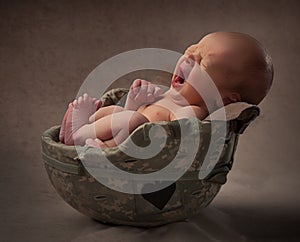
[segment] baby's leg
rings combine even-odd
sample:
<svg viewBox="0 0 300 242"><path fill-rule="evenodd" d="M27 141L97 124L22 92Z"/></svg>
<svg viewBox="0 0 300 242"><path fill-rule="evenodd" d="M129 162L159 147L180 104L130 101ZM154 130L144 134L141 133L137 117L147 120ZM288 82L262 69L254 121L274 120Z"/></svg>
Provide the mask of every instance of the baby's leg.
<svg viewBox="0 0 300 242"><path fill-rule="evenodd" d="M119 112L124 111L124 108L120 106L116 105L111 105L109 106L103 107L98 110L93 114L89 117L89 122L92 123L103 117L107 116L107 115Z"/></svg>
<svg viewBox="0 0 300 242"><path fill-rule="evenodd" d="M95 140L97 138L102 141L100 147L103 147L102 142L104 143L105 147L112 147L117 145L124 141L132 131L140 125L149 121L147 118L138 112L126 110L116 113L111 114L100 119L91 124L87 124L83 126L74 134L74 138L77 144L84 145L86 140L90 138ZM90 141L89 139L88 145Z"/></svg>

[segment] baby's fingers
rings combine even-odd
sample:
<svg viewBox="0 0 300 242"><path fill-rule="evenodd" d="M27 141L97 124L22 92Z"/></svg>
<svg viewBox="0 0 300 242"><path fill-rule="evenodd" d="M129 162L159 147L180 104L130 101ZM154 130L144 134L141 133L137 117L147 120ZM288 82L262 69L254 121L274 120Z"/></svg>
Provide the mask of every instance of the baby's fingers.
<svg viewBox="0 0 300 242"><path fill-rule="evenodd" d="M131 86L134 87L132 88L139 87L141 84L142 80L140 79L135 79L132 84Z"/></svg>
<svg viewBox="0 0 300 242"><path fill-rule="evenodd" d="M149 94L149 93L153 95L154 95L155 90L155 86L151 83L148 84L147 94Z"/></svg>
<svg viewBox="0 0 300 242"><path fill-rule="evenodd" d="M154 95L153 93L154 97L156 97L162 94L163 92L163 91L160 87L156 86L154 90Z"/></svg>
<svg viewBox="0 0 300 242"><path fill-rule="evenodd" d="M145 99L146 95L147 95L148 83L147 81L143 80L141 80L141 85L135 98L137 100L141 100Z"/></svg>
<svg viewBox="0 0 300 242"><path fill-rule="evenodd" d="M140 88L142 84L142 80L140 79L135 79L132 85L133 90L134 94L137 94L140 90Z"/></svg>
<svg viewBox="0 0 300 242"><path fill-rule="evenodd" d="M148 82L145 80L141 80L141 87L140 92L145 95L147 93L149 82Z"/></svg>
<svg viewBox="0 0 300 242"><path fill-rule="evenodd" d="M151 103L155 101L155 97L154 97L153 93L148 93L147 96L147 103Z"/></svg>

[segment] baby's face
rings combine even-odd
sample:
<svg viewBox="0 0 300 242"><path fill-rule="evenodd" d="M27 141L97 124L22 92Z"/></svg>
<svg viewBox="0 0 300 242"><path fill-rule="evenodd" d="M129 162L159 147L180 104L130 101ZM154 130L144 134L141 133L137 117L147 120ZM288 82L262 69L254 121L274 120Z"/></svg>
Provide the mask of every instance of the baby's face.
<svg viewBox="0 0 300 242"><path fill-rule="evenodd" d="M202 97L199 93L195 87L195 84L200 90L207 89L203 86L201 86L201 77L197 78L197 76L195 80L191 80L190 74L192 70L196 69L196 65L202 69L200 70L207 71L208 75L214 73L208 73L207 66L210 66L213 61L216 62L219 57L217 53L222 51L219 44L212 38L208 38L204 37L201 41L188 47L184 53L184 55L178 60L172 79L171 86L171 90L176 91L180 95L186 99L191 105L196 105L204 103ZM213 83L217 86L219 90L222 87L218 87L216 82ZM216 78L216 75L213 77Z"/></svg>
<svg viewBox="0 0 300 242"><path fill-rule="evenodd" d="M195 65L199 65L201 69L207 73L217 88L222 97L226 95L237 84L232 81L223 81L225 80L224 76L231 71L238 68L242 63L237 62L236 60L240 60L249 55L247 49L250 49L241 41L236 41L232 38L228 38L228 35L218 34L212 34L206 36L197 43L188 47L183 56L179 59L173 74L171 85L171 90L176 91L188 101L192 105L202 104L203 100L199 92L195 90L195 85L201 90L205 91L209 95L209 91L205 83L201 83L201 77L195 79L195 74L192 81L189 77L191 72L195 69ZM214 97L212 96L212 102Z"/></svg>

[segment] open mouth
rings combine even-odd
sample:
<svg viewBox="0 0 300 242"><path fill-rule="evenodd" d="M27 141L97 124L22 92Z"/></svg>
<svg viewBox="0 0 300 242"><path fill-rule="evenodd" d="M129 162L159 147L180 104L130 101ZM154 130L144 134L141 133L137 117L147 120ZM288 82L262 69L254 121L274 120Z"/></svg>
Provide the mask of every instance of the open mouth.
<svg viewBox="0 0 300 242"><path fill-rule="evenodd" d="M173 88L174 87L182 86L184 84L185 80L186 79L184 79L180 76L179 75L175 75L172 81Z"/></svg>
<svg viewBox="0 0 300 242"><path fill-rule="evenodd" d="M185 81L185 77L183 72L182 71L180 67L179 70L176 74L175 73L173 80L172 78L172 83L173 87L178 87L183 85Z"/></svg>
<svg viewBox="0 0 300 242"><path fill-rule="evenodd" d="M172 86L175 87L179 87L183 85L185 81L188 77L194 65L194 62L192 61L186 60L181 63L176 71L176 75L175 73L173 80L172 78Z"/></svg>

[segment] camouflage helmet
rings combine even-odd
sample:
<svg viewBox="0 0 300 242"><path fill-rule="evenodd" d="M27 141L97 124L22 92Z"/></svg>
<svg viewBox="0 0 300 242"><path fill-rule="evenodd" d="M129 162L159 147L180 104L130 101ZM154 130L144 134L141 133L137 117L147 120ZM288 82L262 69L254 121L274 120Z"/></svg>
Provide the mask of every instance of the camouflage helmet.
<svg viewBox="0 0 300 242"><path fill-rule="evenodd" d="M81 147L68 146L59 142L59 137L60 126L55 126L45 131L42 136L42 157L51 183L62 198L70 205L80 212L86 215L104 223L121 224L148 227L156 226L185 219L198 213L203 208L209 205L217 194L222 186L226 181L226 177L232 166L234 155L237 145L239 136L253 119L259 115L259 108L245 103L241 110L228 120L220 120L219 124L226 124L227 130L223 148L220 157L204 179L199 179L199 171L204 168L203 162L207 152L212 132L218 132L218 124L212 131L211 120L196 121L201 134L199 146L194 159L188 169L179 179L160 190L143 194L133 194L120 192L105 186L90 174L82 162L86 154L91 154L99 152L97 148L85 147L83 155L79 156L77 150ZM167 122L159 122L159 125L165 129L168 137L165 148L153 158L145 159L139 159L131 157L117 147L103 149L105 157L114 165L122 170L133 173L142 174L156 171L161 169L168 164L178 150L180 139L180 125L196 125L189 118ZM140 126L123 142L125 147L129 139L142 146L146 146L149 141L149 130L157 123L146 123ZM124 106L124 97L129 89L118 88L110 91L103 95L102 100L104 106L116 104Z"/></svg>

